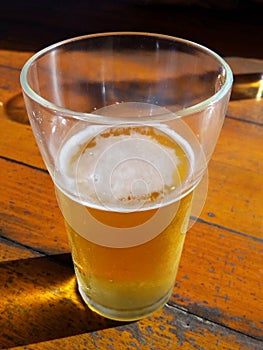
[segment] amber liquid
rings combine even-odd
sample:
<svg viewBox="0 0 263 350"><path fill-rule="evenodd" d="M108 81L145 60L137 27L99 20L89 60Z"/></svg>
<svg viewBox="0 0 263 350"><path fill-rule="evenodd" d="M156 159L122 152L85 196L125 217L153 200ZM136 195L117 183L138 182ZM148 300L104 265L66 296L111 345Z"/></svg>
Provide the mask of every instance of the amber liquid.
<svg viewBox="0 0 263 350"><path fill-rule="evenodd" d="M185 220L189 213L191 194L182 199L177 214L172 222L162 233L152 240L144 244L129 248L111 248L97 245L86 240L76 232L66 223L67 231L69 235L76 272L81 291L90 307L104 316L119 320L133 320L147 315L164 305L170 297L173 287L181 256L185 235ZM105 212L98 214L106 217L114 226L114 214ZM129 222L129 214L122 214L127 222Z"/></svg>
<svg viewBox="0 0 263 350"><path fill-rule="evenodd" d="M166 203L166 197L170 199L174 189L186 179L190 170L189 158L182 146L165 133L152 127L128 127L126 128L113 128L85 141L68 163L69 168L76 166L77 152L81 152L83 162L89 164L87 159L83 156L83 152L95 153L100 141L125 135L129 138L132 133L151 139L159 146L160 153L168 149L177 160L176 167L170 175L171 182L164 185L164 190L160 192L158 183L150 184L144 194L136 194L136 204L142 195L144 206L134 210L122 211L121 205L124 199L128 202L133 200L132 195L122 195L120 202L120 211L111 208L100 206L77 204L85 208L89 215L81 227L82 233L77 232L72 223L76 219L68 217L77 215L77 211L69 210L75 200L71 198L57 186L57 194L59 203L65 218L67 232L69 237L76 274L80 292L83 298L92 310L108 318L119 320L135 320L146 316L163 306L169 298L172 292L185 238L191 205L192 192ZM127 229L139 227L147 222L147 230L154 230L156 225L150 223L158 211L162 220L165 219L165 210L170 209L174 210L174 214L162 231L156 234L145 242L141 243L139 241L124 247L117 247L97 243L89 238L89 232L94 228L88 218L94 218L101 227L102 234L105 227L122 230L123 235L127 234ZM80 171L86 167L78 163ZM77 189L81 190L81 186Z"/></svg>

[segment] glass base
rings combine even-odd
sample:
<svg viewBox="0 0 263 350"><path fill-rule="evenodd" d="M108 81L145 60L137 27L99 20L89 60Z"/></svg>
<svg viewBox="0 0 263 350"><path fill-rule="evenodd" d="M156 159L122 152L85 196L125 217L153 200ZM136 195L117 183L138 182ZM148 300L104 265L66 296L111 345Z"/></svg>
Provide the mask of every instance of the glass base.
<svg viewBox="0 0 263 350"><path fill-rule="evenodd" d="M79 284L78 286L79 292L84 301L88 306L91 310L102 316L113 320L120 321L135 321L148 316L154 312L162 308L166 303L169 299L172 293L173 288L164 296L155 303L147 306L143 308L131 310L118 310L112 309L97 303L90 299L85 293Z"/></svg>

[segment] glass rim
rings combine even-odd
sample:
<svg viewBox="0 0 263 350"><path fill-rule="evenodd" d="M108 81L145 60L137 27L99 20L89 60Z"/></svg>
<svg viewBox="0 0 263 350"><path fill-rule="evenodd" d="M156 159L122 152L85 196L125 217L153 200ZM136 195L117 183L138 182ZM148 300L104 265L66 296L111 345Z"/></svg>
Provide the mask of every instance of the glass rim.
<svg viewBox="0 0 263 350"><path fill-rule="evenodd" d="M185 117L201 111L208 107L225 96L231 89L233 81L233 74L231 69L227 62L222 57L212 50L201 44L185 39L173 36L162 34L143 32L124 31L118 32L107 32L78 36L63 40L46 47L32 55L26 62L22 68L20 75L20 81L23 92L34 101L43 107L53 111L54 113L75 119L99 123L103 124L141 122L158 122L167 121L167 112L153 115L151 116L129 117L121 118L123 117L104 116L95 112L90 113L86 112L80 112L62 107L42 97L33 90L27 80L27 74L31 66L37 59L51 51L64 45L83 40L100 37L121 36L141 36L164 39L176 42L180 42L198 49L206 53L217 60L225 70L225 82L218 91L208 98L192 106L181 109L177 111L168 111L170 116L174 116L170 119ZM160 107L165 107L163 106L156 105Z"/></svg>

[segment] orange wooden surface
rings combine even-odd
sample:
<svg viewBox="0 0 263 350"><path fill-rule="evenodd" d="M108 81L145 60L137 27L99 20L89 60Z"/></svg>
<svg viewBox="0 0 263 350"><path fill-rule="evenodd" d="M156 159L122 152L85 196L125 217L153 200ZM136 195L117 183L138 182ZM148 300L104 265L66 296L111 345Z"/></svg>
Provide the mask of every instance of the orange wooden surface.
<svg viewBox="0 0 263 350"><path fill-rule="evenodd" d="M157 349L248 349L255 350L263 348L263 246L262 181L263 163L262 140L262 122L263 110L262 101L251 100L231 101L229 107L229 116L226 120L214 155L209 166L209 187L207 199L199 219L187 235L180 267L172 298L164 309L141 321L124 324L106 320L88 310L78 295L63 220L56 203L52 182L41 159L25 114L19 82L20 68L31 53L0 51L0 126L2 131L0 142L0 308L0 349ZM235 72L252 72L263 68L263 61L232 58L228 60Z"/></svg>

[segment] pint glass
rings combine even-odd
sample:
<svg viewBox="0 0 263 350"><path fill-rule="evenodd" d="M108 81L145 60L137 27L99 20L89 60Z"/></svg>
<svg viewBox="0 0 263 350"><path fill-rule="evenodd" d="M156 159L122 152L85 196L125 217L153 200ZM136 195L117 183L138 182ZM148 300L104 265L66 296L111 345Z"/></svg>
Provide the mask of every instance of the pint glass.
<svg viewBox="0 0 263 350"><path fill-rule="evenodd" d="M106 317L117 320L135 320L146 316L165 305L172 292L195 197L195 191L203 177L217 141L223 123L232 84L232 73L225 61L214 52L198 44L177 38L155 34L126 32L89 35L70 39L51 46L35 54L25 65L21 73L21 82L28 115L37 144L54 183L58 203L65 220L65 226L69 239L79 292L84 300L92 310Z"/></svg>

